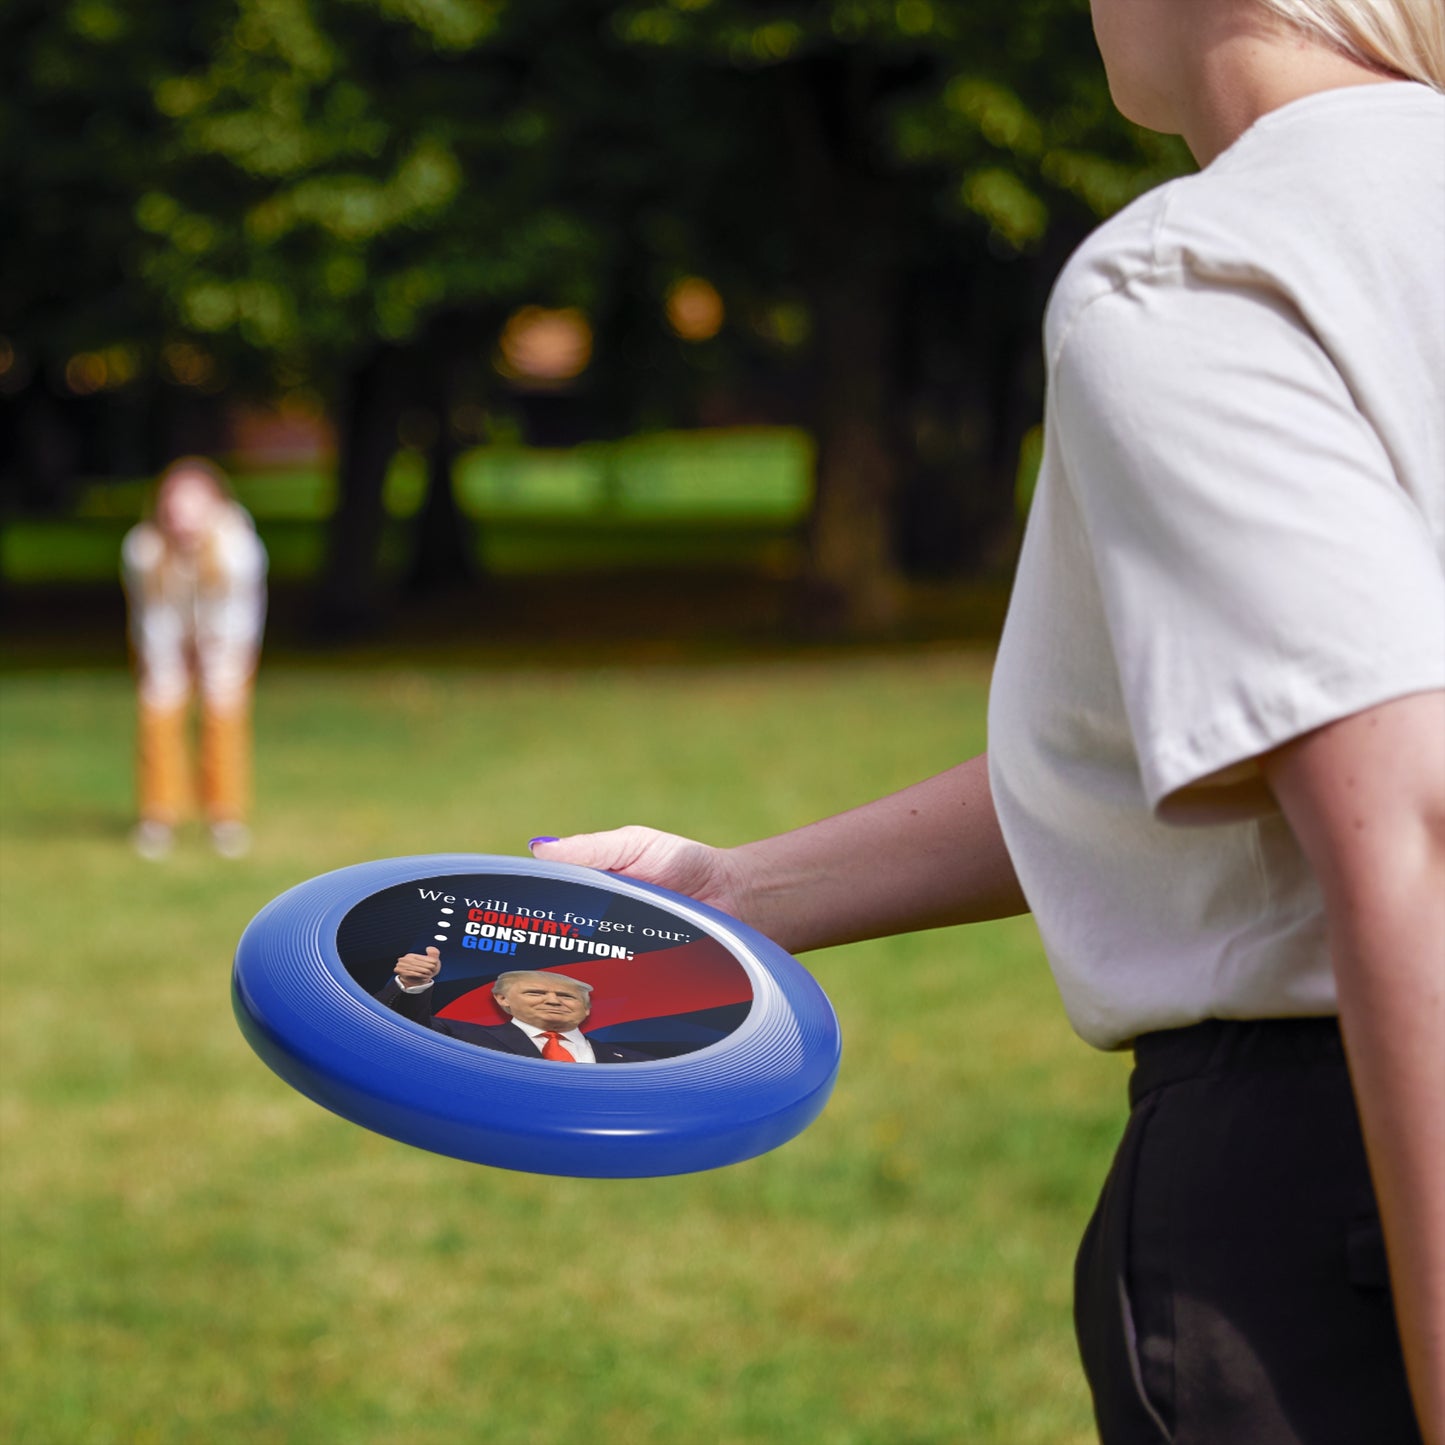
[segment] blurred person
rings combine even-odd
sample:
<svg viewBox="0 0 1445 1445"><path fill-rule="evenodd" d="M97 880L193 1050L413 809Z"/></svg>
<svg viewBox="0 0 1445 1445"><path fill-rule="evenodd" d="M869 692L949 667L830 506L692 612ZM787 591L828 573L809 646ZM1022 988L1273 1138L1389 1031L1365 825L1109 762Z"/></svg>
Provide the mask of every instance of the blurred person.
<svg viewBox="0 0 1445 1445"><path fill-rule="evenodd" d="M534 842L536 856L623 872L727 909L794 951L1033 910L1071 1022L1090 1044L1134 1051L1130 1121L1076 1260L1075 1325L1104 1444L1445 1445L1445 94L1445 8L1436 0L1093 0L1094 23L1116 105L1139 125L1183 135L1203 169L1143 196L1087 239L1062 272L1047 308L1046 452L993 677L989 753L897 794L787 834L725 850L641 827Z"/></svg>
<svg viewBox="0 0 1445 1445"><path fill-rule="evenodd" d="M235 500L223 472L205 458L187 457L172 463L159 479L151 515L127 533L122 546L122 569L129 610L129 633L138 686L137 782L139 821L132 835L135 848L145 858L158 859L170 852L176 827L189 814L194 797L189 736L192 697L200 694L199 800L215 851L225 858L242 857L249 849L248 817L251 770L251 700L266 607L266 553L248 513Z"/></svg>
<svg viewBox="0 0 1445 1445"><path fill-rule="evenodd" d="M580 1028L591 1012L591 984L551 971L515 970L501 973L493 984L493 999L509 1021L500 1025L482 1025L434 1017L431 1006L431 988L440 968L440 952L432 946L423 954L409 953L398 959L394 977L377 996L396 1012L435 1031L487 1048L526 1057L539 1056L554 1062L609 1063L645 1061L649 1056L636 1050L590 1039Z"/></svg>

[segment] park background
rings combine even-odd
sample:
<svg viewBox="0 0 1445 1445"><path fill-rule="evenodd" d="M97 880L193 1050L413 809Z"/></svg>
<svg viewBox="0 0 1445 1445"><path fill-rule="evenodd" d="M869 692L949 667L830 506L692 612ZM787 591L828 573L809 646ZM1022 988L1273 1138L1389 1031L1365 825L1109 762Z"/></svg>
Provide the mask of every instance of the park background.
<svg viewBox="0 0 1445 1445"><path fill-rule="evenodd" d="M887 940L809 957L841 1014L846 1053L835 1098L807 1134L768 1157L702 1176L625 1183L532 1178L431 1157L343 1123L288 1090L249 1054L229 1014L234 940L264 901L307 876L367 858L436 851L523 852L527 837L641 821L726 844L789 827L914 780L983 748L987 675L1039 451L1041 310L1062 260L1097 221L1187 164L1179 148L1114 116L1081 0L205 0L183 7L13 0L0 20L0 604L5 626L0 807L0 1437L39 1445L614 1440L819 1445L1072 1445L1092 1437L1069 1325L1070 1260L1124 1115L1123 1066L1071 1037L1029 920ZM225 863L189 835L162 866L130 853L132 707L116 561L157 470L182 452L212 454L230 470L272 556L271 621L258 689L255 851Z"/></svg>

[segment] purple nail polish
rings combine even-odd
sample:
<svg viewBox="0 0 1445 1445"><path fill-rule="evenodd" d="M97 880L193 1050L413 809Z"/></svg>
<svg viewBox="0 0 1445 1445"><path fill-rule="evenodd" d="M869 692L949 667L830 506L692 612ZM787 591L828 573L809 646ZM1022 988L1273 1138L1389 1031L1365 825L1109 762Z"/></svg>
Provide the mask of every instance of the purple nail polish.
<svg viewBox="0 0 1445 1445"><path fill-rule="evenodd" d="M538 844L560 841L556 836L540 836L530 839L528 845L529 850Z"/></svg>

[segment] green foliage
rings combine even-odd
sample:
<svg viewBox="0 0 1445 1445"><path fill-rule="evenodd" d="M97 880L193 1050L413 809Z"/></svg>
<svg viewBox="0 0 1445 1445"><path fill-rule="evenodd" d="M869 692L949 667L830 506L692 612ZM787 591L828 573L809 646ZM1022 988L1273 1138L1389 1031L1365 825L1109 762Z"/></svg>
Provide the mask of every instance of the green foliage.
<svg viewBox="0 0 1445 1445"><path fill-rule="evenodd" d="M982 220L1005 246L1023 251L1041 240L1065 196L1084 203L1096 217L1106 216L1142 191L1189 165L1182 148L1136 130L1114 113L1088 28L1086 0L1005 0L987 5L952 0L837 0L758 7L741 0L644 0L619 8L613 23L618 33L636 46L689 51L741 69L779 67L843 53L884 77L871 127L876 161L917 173L916 185L941 187L942 204Z"/></svg>
<svg viewBox="0 0 1445 1445"><path fill-rule="evenodd" d="M387 669L367 674L263 668L258 701L257 851L239 865L214 860L190 834L167 865L146 865L127 851L130 686L120 673L9 677L0 722L4 926L0 1341L7 1367L0 1436L29 1445L148 1441L158 1445L446 1445L479 1438L514 1445L581 1437L649 1445L1081 1445L1093 1438L1069 1325L1070 1260L1123 1116L1122 1065L1071 1038L1027 920L856 946L809 959L841 1013L844 1069L829 1109L802 1137L767 1157L710 1174L654 1181L577 1181L504 1173L420 1153L348 1125L291 1091L250 1055L229 1014L228 973L235 938L265 900L308 876L366 858L453 849L517 853L528 836L640 819L729 842L779 829L943 767L982 745L987 658L950 654L720 669L468 670Z"/></svg>
<svg viewBox="0 0 1445 1445"><path fill-rule="evenodd" d="M134 196L149 184L164 148L164 123L150 105L150 85L170 67L185 64L186 36L162 8L123 7L96 0L50 6L39 0L15 0L0 14L0 175L0 332L35 348L41 357L62 359L74 349L137 341L163 325L160 298L132 285L138 265L138 238L130 214Z"/></svg>
<svg viewBox="0 0 1445 1445"><path fill-rule="evenodd" d="M143 274L170 300L183 324L224 344L230 335L305 372L337 365L374 340L405 341L429 314L448 307L538 292L577 290L595 239L555 211L547 195L530 184L549 171L530 151L546 143L549 128L533 126L501 63L486 48L503 6L459 1L312 5L303 0L244 0L220 27L203 65L156 87L155 104L173 121L176 164L168 186L142 198L135 215L156 243L147 253ZM476 53L474 63L459 64L458 52Z"/></svg>
<svg viewBox="0 0 1445 1445"><path fill-rule="evenodd" d="M5 145L21 163L0 230L0 331L45 368L55 393L74 349L124 345L127 377L164 363L176 385L316 392L341 418L340 495L320 613L333 631L372 625L380 609L375 498L406 413L432 418L431 475L444 476L465 414L517 411L538 440L550 398L517 397L492 365L504 320L522 305L578 307L592 326L591 366L551 415L552 441L694 425L707 415L788 421L817 439L817 484L806 553L808 578L845 627L890 626L898 562L942 575L987 555L1010 519L1011 458L1038 402L1037 317L1052 272L1089 224L1181 167L1179 147L1133 130L1112 111L1082 0L233 0L134 12L87 0L54 10L20 0L12 31ZM705 344L683 344L665 322L664 295L686 276L706 276L724 299L727 324ZM425 509L411 582L452 576L457 519ZM18 117L34 113L41 145L22 147Z"/></svg>
<svg viewBox="0 0 1445 1445"><path fill-rule="evenodd" d="M869 165L901 186L898 225L982 226L1007 250L1035 247L1069 203L1101 216L1181 166L1179 149L1127 127L1110 109L1081 0L813 0L762 7L740 0L213 0L140 12L95 0L53 8L22 0L8 10L4 150L16 180L7 198L5 312L29 337L97 345L121 337L149 342L166 323L223 350L265 354L287 374L325 373L377 339L403 342L440 311L537 301L605 307L629 252L662 281L695 266L736 279L741 300L761 311L784 304L810 252L778 97L825 66L847 70L842 97Z"/></svg>

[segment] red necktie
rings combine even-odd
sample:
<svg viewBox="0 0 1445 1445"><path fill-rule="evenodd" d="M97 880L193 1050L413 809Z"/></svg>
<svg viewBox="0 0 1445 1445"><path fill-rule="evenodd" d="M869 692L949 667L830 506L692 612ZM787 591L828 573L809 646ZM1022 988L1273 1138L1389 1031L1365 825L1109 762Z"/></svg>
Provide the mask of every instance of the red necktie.
<svg viewBox="0 0 1445 1445"><path fill-rule="evenodd" d="M577 1062L574 1057L561 1043L561 1034L556 1031L544 1031L543 1036L546 1042L540 1055L545 1059L563 1062Z"/></svg>

